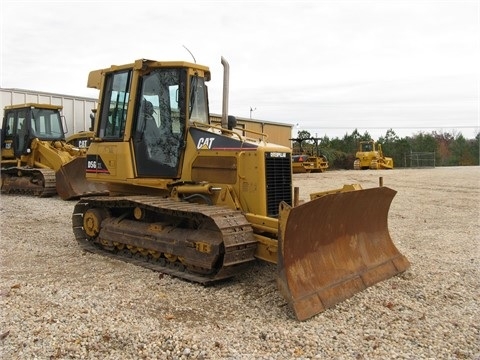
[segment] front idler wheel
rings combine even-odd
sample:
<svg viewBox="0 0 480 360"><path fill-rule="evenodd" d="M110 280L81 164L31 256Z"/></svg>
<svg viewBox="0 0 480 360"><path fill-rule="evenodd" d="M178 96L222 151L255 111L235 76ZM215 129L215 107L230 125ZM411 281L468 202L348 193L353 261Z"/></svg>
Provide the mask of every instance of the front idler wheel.
<svg viewBox="0 0 480 360"><path fill-rule="evenodd" d="M84 215L83 220L83 224L84 230L88 237L93 238L97 237L100 232L101 226L102 221L108 217L108 212L104 210L100 209L93 208L87 210Z"/></svg>

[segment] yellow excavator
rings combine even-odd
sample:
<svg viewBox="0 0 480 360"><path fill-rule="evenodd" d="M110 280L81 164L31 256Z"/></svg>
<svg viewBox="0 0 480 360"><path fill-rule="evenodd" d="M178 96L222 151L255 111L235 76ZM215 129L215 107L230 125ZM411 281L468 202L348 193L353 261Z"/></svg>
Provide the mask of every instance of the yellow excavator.
<svg viewBox="0 0 480 360"><path fill-rule="evenodd" d="M97 183L87 182L85 174L86 150L77 148L65 142L65 133L61 113L62 106L46 104L27 103L27 104L10 105L5 107L1 136L1 193L26 193L42 197L49 197L57 194L64 200L74 199L88 195L106 194L106 186Z"/></svg>
<svg viewBox="0 0 480 360"><path fill-rule="evenodd" d="M374 170L383 169L393 169L393 159L389 157L384 156L383 151L381 145L372 140L366 141L360 141L358 150L356 153L356 158L354 162L354 170L361 170L370 169Z"/></svg>
<svg viewBox="0 0 480 360"><path fill-rule="evenodd" d="M86 175L88 180L107 184L109 195L79 199L72 213L72 228L77 241L84 250L127 261L164 273L203 284L241 275L257 259L277 264L278 287L298 320L305 320L372 285L406 270L410 263L396 248L389 234L387 223L388 211L396 192L386 186L363 189L356 183L338 189L311 194L311 200L298 205L297 189L292 187L292 170L291 149L267 142L265 134L253 132L242 133L235 129L236 119L228 115L228 62L222 57L224 68L224 89L221 127L210 124L206 82L212 77L208 67L193 63L178 61L159 61L140 59L125 65L117 65L90 72L87 86L100 90L93 138L87 152Z"/></svg>

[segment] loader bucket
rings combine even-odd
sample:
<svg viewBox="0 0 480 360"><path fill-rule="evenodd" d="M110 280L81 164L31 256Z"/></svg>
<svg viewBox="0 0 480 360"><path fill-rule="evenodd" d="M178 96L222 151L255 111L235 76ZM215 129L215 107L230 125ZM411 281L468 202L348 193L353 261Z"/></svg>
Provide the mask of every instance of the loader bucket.
<svg viewBox="0 0 480 360"><path fill-rule="evenodd" d="M279 229L278 287L294 312L298 320L305 320L346 299L374 284L406 270L410 265L408 260L397 250L389 234L387 222L389 208L396 191L386 187L380 187L369 189L359 190L326 195L292 208L283 203L280 210Z"/></svg>
<svg viewBox="0 0 480 360"><path fill-rule="evenodd" d="M78 198L82 196L103 195L109 194L108 193L106 185L100 183L90 182L86 179L86 157L78 157L63 165L56 173L56 184L57 192L63 200L68 200Z"/></svg>

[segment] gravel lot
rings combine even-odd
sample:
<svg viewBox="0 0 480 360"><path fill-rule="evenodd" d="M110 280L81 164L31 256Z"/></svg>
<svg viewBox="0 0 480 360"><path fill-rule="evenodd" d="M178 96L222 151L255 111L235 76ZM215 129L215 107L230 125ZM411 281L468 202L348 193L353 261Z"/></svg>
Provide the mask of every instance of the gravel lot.
<svg viewBox="0 0 480 360"><path fill-rule="evenodd" d="M383 176L384 184L398 191L390 209L389 224L391 235L397 247L411 261L412 267L403 274L378 284L305 322L297 322L275 286L275 266L258 262L243 277L210 287L204 287L125 263L82 252L76 243L71 228L71 214L75 203L56 198L42 199L23 196L1 195L0 301L1 305L0 334L0 354L2 359L324 359L480 359L480 166L430 169L396 169L388 171L328 171L322 174L294 174L294 185L300 187L301 198L307 199L309 193L358 182L365 188L377 186L379 176Z"/></svg>

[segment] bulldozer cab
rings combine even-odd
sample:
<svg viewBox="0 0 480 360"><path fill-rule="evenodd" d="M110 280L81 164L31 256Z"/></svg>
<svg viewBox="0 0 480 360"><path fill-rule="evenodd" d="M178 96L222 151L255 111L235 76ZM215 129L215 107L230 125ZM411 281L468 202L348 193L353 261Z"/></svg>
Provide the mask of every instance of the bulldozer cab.
<svg viewBox="0 0 480 360"><path fill-rule="evenodd" d="M368 142L361 142L360 145L360 151L365 152L375 151L374 143L370 141Z"/></svg>
<svg viewBox="0 0 480 360"><path fill-rule="evenodd" d="M61 107L53 105L42 104L42 105L25 104L23 105L6 106L2 127L2 149L13 151L14 158L18 158L29 153L31 141L35 138L42 140L64 140L64 129L60 112Z"/></svg>
<svg viewBox="0 0 480 360"><path fill-rule="evenodd" d="M176 178L180 177L186 138L187 122L198 122L205 123L209 122L205 77L198 74L190 65L199 67L194 64L182 63L172 63L170 67L143 60L141 69L135 68L138 62L127 68L106 73L103 87L101 107L97 113L98 119L96 133L101 142L132 142L136 178ZM136 93L132 93L132 89L136 89ZM94 71L91 77L96 76Z"/></svg>

